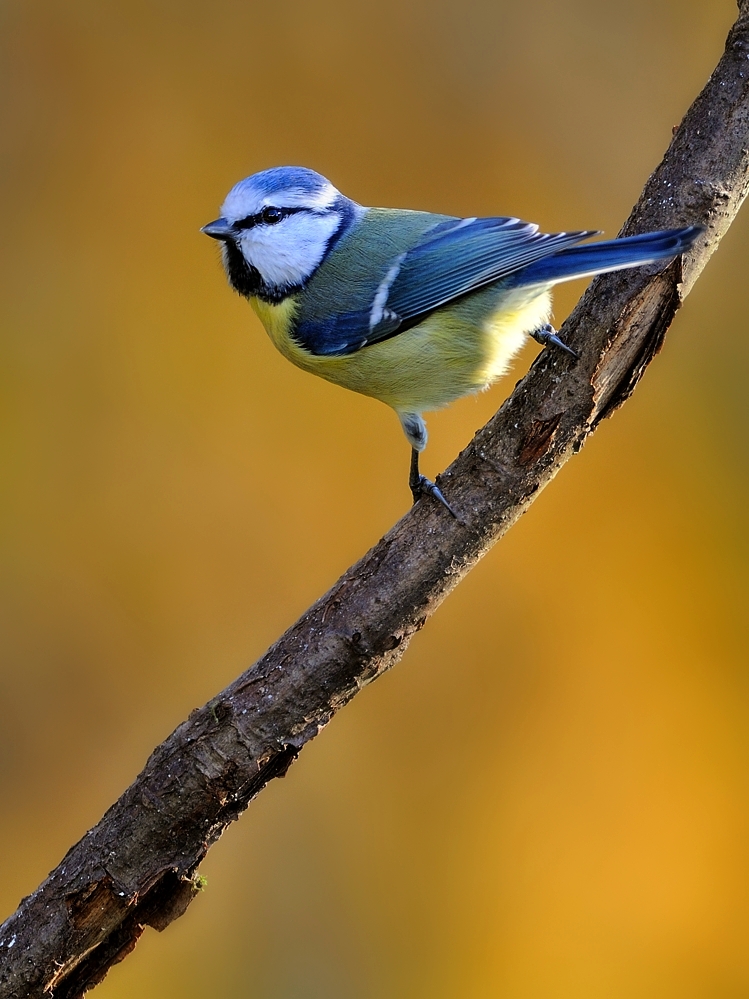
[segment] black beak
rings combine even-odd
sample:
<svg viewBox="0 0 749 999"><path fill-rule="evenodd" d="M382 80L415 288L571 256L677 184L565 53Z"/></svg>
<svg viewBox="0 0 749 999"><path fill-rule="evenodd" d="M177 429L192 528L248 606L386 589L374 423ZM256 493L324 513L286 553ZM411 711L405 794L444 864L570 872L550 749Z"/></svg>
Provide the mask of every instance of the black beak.
<svg viewBox="0 0 749 999"><path fill-rule="evenodd" d="M235 234L231 225L225 218L221 217L202 227L200 231L212 238L222 241L227 241L232 240Z"/></svg>

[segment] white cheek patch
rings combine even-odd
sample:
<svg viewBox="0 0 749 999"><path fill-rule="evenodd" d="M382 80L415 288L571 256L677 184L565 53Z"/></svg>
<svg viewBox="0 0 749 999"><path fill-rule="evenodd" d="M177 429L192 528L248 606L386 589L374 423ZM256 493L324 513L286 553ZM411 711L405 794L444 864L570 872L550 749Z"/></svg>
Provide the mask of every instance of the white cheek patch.
<svg viewBox="0 0 749 999"><path fill-rule="evenodd" d="M296 286L308 279L322 260L330 240L342 221L342 216L337 212L320 215L304 212L288 216L276 225L259 225L244 232L239 242L244 258L258 270L265 282L272 287Z"/></svg>

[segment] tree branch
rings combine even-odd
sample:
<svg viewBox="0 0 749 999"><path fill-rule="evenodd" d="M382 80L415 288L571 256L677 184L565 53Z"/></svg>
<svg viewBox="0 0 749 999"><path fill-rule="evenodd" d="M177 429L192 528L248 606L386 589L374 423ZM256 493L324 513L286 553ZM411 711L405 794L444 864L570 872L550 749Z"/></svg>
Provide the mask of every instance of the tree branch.
<svg viewBox="0 0 749 999"><path fill-rule="evenodd" d="M604 418L625 402L660 347L670 322L739 209L749 186L749 0L739 0L739 16L729 35L721 61L674 136L664 160L649 180L622 233L628 233L702 223L706 233L688 255L663 269L653 267L597 277L565 325L564 338L581 353L578 362L543 352L510 398L441 477L441 486L462 520L458 523L433 501L421 501L250 669L180 726L153 754L134 783L0 929L0 999L53 996L74 999L102 980L109 968L132 950L146 924L161 930L183 913L199 888L195 873L206 852L270 779L282 776L301 748L364 686L398 661L414 635L458 582L519 517Z"/></svg>

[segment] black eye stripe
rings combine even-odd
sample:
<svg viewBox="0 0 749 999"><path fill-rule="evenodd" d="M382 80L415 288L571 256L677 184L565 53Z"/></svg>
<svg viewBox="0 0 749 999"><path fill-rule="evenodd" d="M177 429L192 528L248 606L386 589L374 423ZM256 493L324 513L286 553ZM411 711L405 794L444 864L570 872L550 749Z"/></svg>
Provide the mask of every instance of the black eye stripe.
<svg viewBox="0 0 749 999"><path fill-rule="evenodd" d="M287 207L267 206L259 212L248 216L233 223L233 228L243 230L251 229L258 225L265 224L276 224L290 215L309 210L303 207ZM281 213L274 222L264 219L264 214L270 207Z"/></svg>

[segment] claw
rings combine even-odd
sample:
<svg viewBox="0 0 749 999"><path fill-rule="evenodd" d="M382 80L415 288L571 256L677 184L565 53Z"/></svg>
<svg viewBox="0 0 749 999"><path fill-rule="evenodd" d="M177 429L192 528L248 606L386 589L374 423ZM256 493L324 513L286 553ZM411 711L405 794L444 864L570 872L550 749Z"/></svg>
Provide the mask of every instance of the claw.
<svg viewBox="0 0 749 999"><path fill-rule="evenodd" d="M419 474L416 489L412 488L412 493L415 504L423 494L431 495L441 503L456 520L459 520L458 516L450 505L437 485L425 476Z"/></svg>
<svg viewBox="0 0 749 999"><path fill-rule="evenodd" d="M578 353L560 339L554 327L549 322L542 327L530 333L531 337L543 346L546 347L552 346L566 353L576 359L580 359Z"/></svg>
<svg viewBox="0 0 749 999"><path fill-rule="evenodd" d="M440 502L456 520L461 520L448 502L437 485L419 472L418 465L419 452L414 448L412 448L411 466L409 478L409 485L412 493L414 505L423 495L428 495L432 496Z"/></svg>

